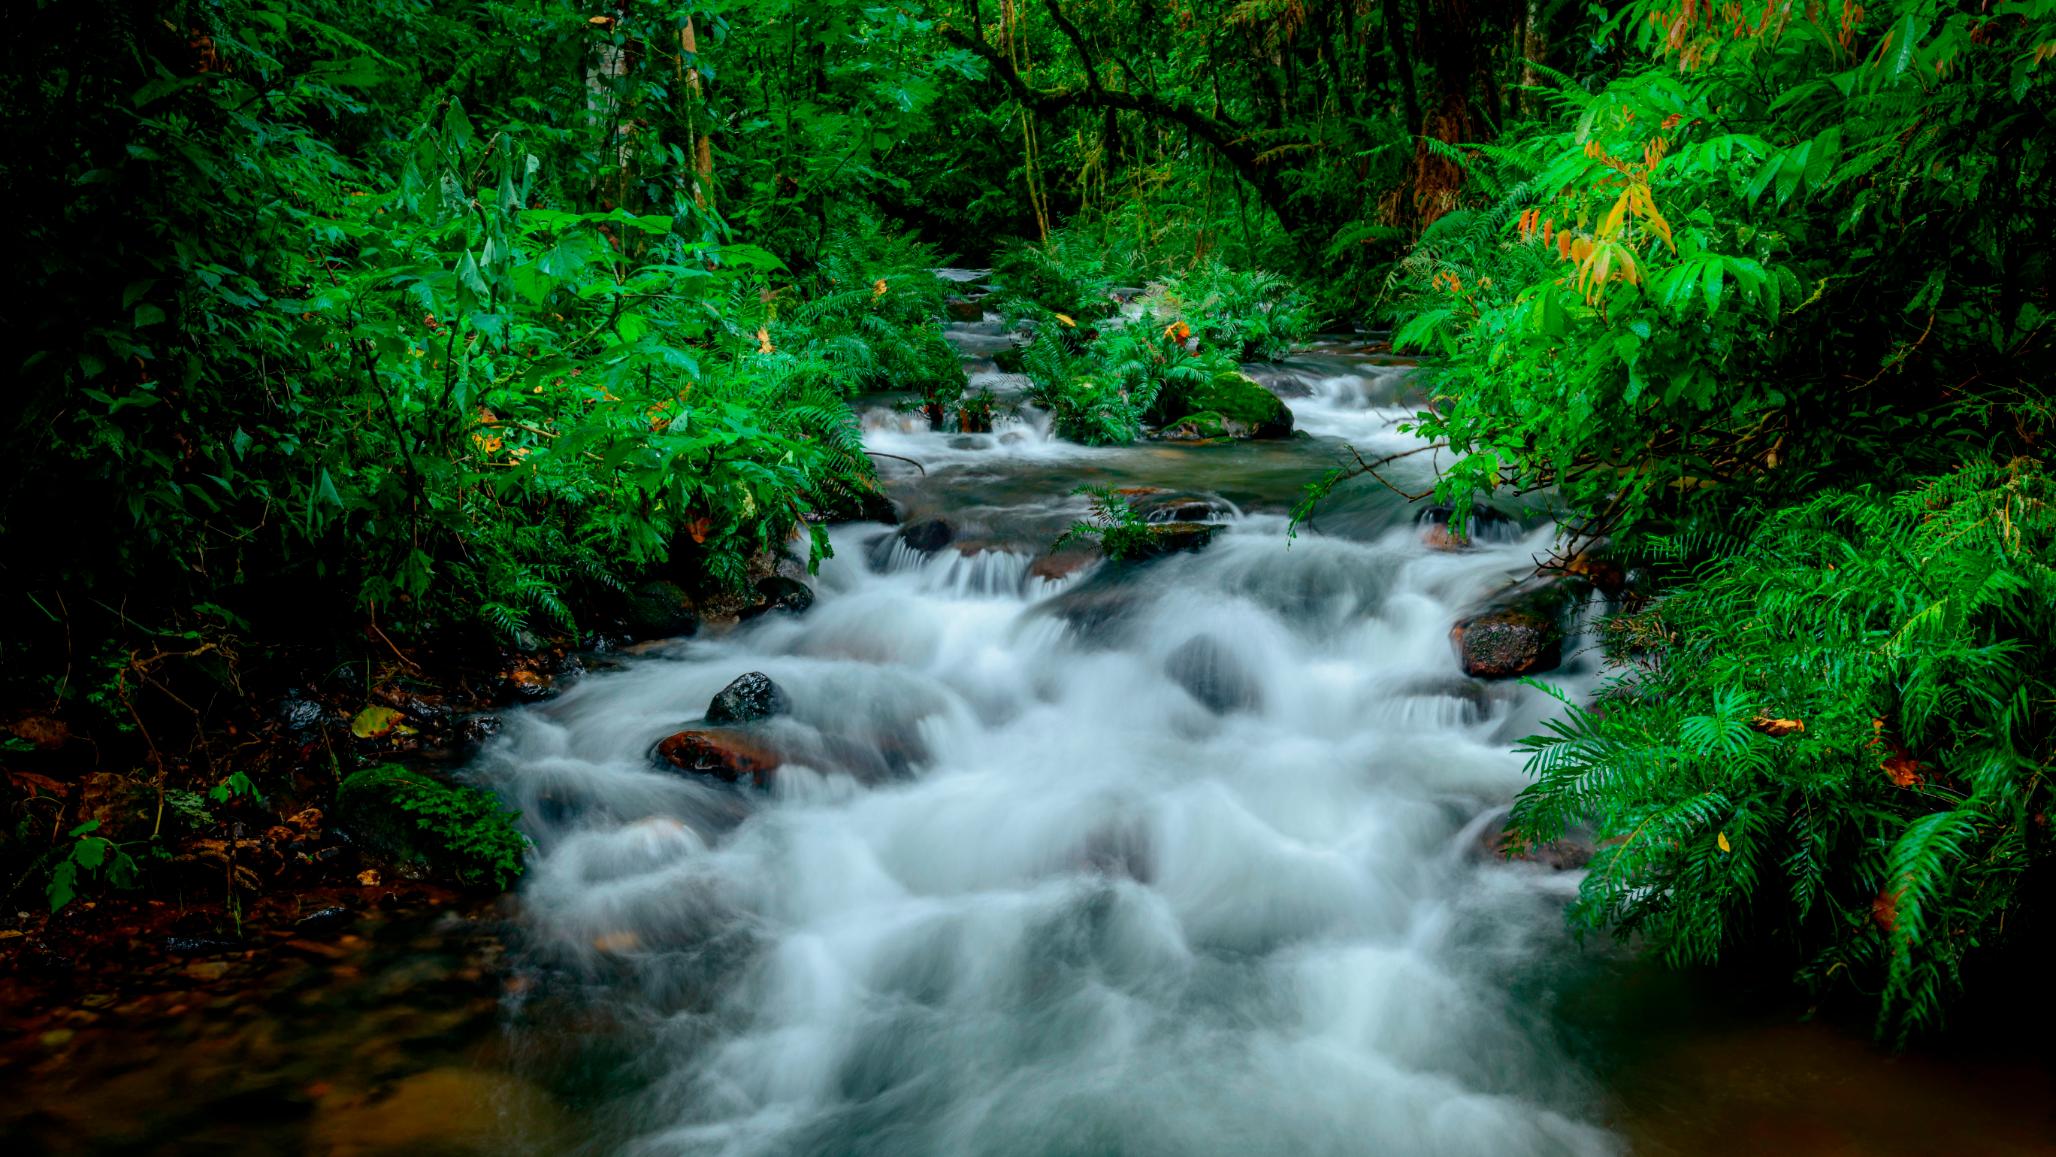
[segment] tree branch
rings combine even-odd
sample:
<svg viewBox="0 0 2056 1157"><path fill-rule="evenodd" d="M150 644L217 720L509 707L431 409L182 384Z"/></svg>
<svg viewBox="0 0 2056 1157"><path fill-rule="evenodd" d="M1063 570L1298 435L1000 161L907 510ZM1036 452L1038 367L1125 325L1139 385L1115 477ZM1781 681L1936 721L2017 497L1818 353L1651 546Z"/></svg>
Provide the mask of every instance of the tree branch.
<svg viewBox="0 0 2056 1157"><path fill-rule="evenodd" d="M1290 237L1295 232L1283 188L1259 159L1260 154L1240 127L1226 117L1211 116L1188 102L1167 99L1149 92L1108 89L1101 84L1082 33L1062 11L1056 0L1045 1L1058 27L1079 54L1088 80L1083 88L1040 89L1029 84L1006 57L981 38L968 35L944 23L937 30L945 40L978 56L1006 86L1016 101L1039 116L1049 118L1073 108L1097 108L1129 111L1184 127L1215 150L1253 187L1266 207L1276 215Z"/></svg>

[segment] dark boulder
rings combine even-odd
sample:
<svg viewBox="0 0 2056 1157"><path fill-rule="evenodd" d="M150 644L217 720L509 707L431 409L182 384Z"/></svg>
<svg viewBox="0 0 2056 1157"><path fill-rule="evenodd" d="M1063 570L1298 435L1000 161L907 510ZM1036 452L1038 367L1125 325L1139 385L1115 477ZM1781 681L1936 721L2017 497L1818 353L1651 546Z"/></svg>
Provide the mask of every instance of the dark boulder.
<svg viewBox="0 0 2056 1157"><path fill-rule="evenodd" d="M772 575L758 581L754 587L764 601L744 614L746 618L774 611L784 611L799 615L810 609L815 599L814 592L806 583L784 575Z"/></svg>
<svg viewBox="0 0 2056 1157"><path fill-rule="evenodd" d="M1568 625L1586 585L1574 580L1538 580L1513 589L1478 612L1460 619L1450 633L1466 675L1484 678L1514 678L1551 670L1560 665Z"/></svg>
<svg viewBox="0 0 2056 1157"><path fill-rule="evenodd" d="M1185 551L1198 551L1209 545L1220 528L1214 524L1194 522L1167 522L1150 524L1147 543L1129 551L1126 557L1130 559L1152 558Z"/></svg>
<svg viewBox="0 0 2056 1157"><path fill-rule="evenodd" d="M737 782L747 779L759 786L767 786L781 761L777 754L751 736L727 730L687 730L667 737L658 744L656 754L665 763L680 770L712 776L725 782Z"/></svg>
<svg viewBox="0 0 2056 1157"><path fill-rule="evenodd" d="M1212 635L1197 635L1178 647L1166 657L1164 668L1169 677L1216 715L1259 709L1262 704L1261 686L1244 663Z"/></svg>
<svg viewBox="0 0 2056 1157"><path fill-rule="evenodd" d="M790 708L789 701L781 688L762 672L749 672L737 678L715 695L709 704L704 717L707 722L717 724L732 724L753 722L788 712Z"/></svg>
<svg viewBox="0 0 2056 1157"><path fill-rule="evenodd" d="M912 549L926 553L939 551L953 542L956 536L956 530L945 520L934 518L906 526L900 533L900 539Z"/></svg>
<svg viewBox="0 0 2056 1157"><path fill-rule="evenodd" d="M675 583L663 580L651 580L636 586L627 596L624 608L624 624L637 638L667 638L691 635L697 631L700 621L692 599L682 587Z"/></svg>

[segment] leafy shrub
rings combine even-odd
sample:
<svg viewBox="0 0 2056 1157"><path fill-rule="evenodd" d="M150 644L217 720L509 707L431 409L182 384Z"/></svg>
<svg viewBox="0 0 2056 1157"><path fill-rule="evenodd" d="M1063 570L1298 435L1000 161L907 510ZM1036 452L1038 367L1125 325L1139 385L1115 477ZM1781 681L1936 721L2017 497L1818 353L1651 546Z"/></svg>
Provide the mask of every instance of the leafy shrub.
<svg viewBox="0 0 2056 1157"><path fill-rule="evenodd" d="M1185 323L1206 347L1220 350L1238 362L1281 358L1312 335L1315 319L1312 304L1299 287L1279 274L1230 268L1215 260L1166 278L1158 289L1142 299L1156 318Z"/></svg>
<svg viewBox="0 0 2056 1157"><path fill-rule="evenodd" d="M1442 355L1429 372L1435 404L1419 415L1418 431L1460 453L1440 489L1461 507L1501 486L1555 486L1571 508L1597 526L1622 528L1649 514L1671 516L1708 501L1726 506L1899 471L1908 477L1945 470L1971 443L2006 433L2016 412L2045 406L2033 366L2052 360L2046 291L2050 269L2038 226L2056 209L2050 76L2038 48L2056 37L2056 8L2012 4L2005 18L1914 0L1852 8L1836 28L1782 9L1759 17L1644 0L1621 7L1599 34L1632 50L1621 74L1593 90L1558 76L1550 116L1490 145L1436 149L1469 172L1473 203L1436 221L1392 277L1402 326L1394 341Z"/></svg>
<svg viewBox="0 0 2056 1157"><path fill-rule="evenodd" d="M444 783L425 774L390 764L354 773L343 780L337 790L337 812L369 845L399 860L421 862L448 873L465 885L505 888L522 874L527 841L514 824L518 814L505 810L493 794L466 786Z"/></svg>
<svg viewBox="0 0 2056 1157"><path fill-rule="evenodd" d="M2056 791L2045 773L2056 752L2056 573L2056 484L2040 464L2021 459L2006 467L1970 468L1893 496L1866 490L1830 492L1771 516L1676 593L1612 624L1616 657L1632 667L1588 708L1566 703L1566 717L1528 743L1537 780L1517 801L1512 824L1528 839L1547 840L1589 823L1600 846L1571 915L1580 926L1635 935L1674 964L1711 962L1737 951L1783 950L1797 956L1805 981L1878 995L1881 1032L1936 1024L1970 957L2034 921L2034 870L2048 865Z"/></svg>

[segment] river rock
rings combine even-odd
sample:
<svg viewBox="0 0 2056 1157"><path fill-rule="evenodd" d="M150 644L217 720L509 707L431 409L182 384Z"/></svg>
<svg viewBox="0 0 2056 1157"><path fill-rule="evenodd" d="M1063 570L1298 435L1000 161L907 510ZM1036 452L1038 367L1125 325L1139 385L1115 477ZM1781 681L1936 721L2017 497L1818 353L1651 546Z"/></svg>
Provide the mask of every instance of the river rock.
<svg viewBox="0 0 2056 1157"><path fill-rule="evenodd" d="M1538 580L1517 587L1478 612L1458 620L1450 633L1466 675L1484 678L1516 678L1559 667L1569 619L1585 584L1569 580Z"/></svg>
<svg viewBox="0 0 2056 1157"><path fill-rule="evenodd" d="M690 773L710 775L725 782L738 782L747 777L758 786L766 786L781 762L778 755L753 737L737 731L717 729L697 729L679 732L659 742L656 755L669 765Z"/></svg>
<svg viewBox="0 0 2056 1157"><path fill-rule="evenodd" d="M1165 522L1151 524L1148 545L1130 553L1130 559L1152 558L1183 551L1198 551L1209 545L1220 527L1214 524L1197 522Z"/></svg>
<svg viewBox="0 0 2056 1157"><path fill-rule="evenodd" d="M984 307L976 300L963 297L951 297L946 304L946 314L949 320L957 322L976 323L984 319Z"/></svg>
<svg viewBox="0 0 2056 1157"><path fill-rule="evenodd" d="M1573 870L1586 867L1596 852L1592 841L1584 835L1572 833L1555 840L1540 842L1525 842L1506 829L1505 820L1501 819L1488 825L1479 836L1479 848L1488 859L1529 863L1555 871Z"/></svg>
<svg viewBox="0 0 2056 1157"><path fill-rule="evenodd" d="M1100 550L1092 547L1068 546L1044 553L1033 560L1028 569L1029 576L1047 581L1056 581L1068 578L1078 573L1101 557Z"/></svg>
<svg viewBox="0 0 2056 1157"><path fill-rule="evenodd" d="M766 600L744 617L750 617L772 611L784 611L794 614L805 613L813 604L815 596L813 590L804 582L782 574L769 576L756 582L755 589Z"/></svg>
<svg viewBox="0 0 2056 1157"><path fill-rule="evenodd" d="M1289 437L1294 429L1293 414L1283 400L1246 375L1235 370L1218 374L1199 387L1180 390L1159 403L1159 409L1169 417L1156 434L1161 439L1175 441L1202 441L1222 438L1239 439L1271 439Z"/></svg>
<svg viewBox="0 0 2056 1157"><path fill-rule="evenodd" d="M1198 635L1186 641L1167 656L1164 665L1165 673L1217 716L1257 709L1262 705L1262 691L1259 683L1242 661L1216 638L1210 635Z"/></svg>
<svg viewBox="0 0 2056 1157"><path fill-rule="evenodd" d="M893 502L880 490L866 484L818 491L809 499L814 505L804 516L808 522L827 524L854 522L876 522L892 525L899 523L900 515Z"/></svg>
<svg viewBox="0 0 2056 1157"><path fill-rule="evenodd" d="M783 690L763 672L749 672L737 678L715 695L709 704L704 717L709 724L729 724L753 722L788 712L790 708L789 701Z"/></svg>
<svg viewBox="0 0 2056 1157"><path fill-rule="evenodd" d="M1476 539L1499 541L1510 537L1515 527L1511 520L1497 510L1484 506L1474 506L1461 534L1451 529L1454 508L1452 504L1444 503L1431 507L1423 512L1419 520L1422 542L1432 550L1453 551L1468 549Z"/></svg>
<svg viewBox="0 0 2056 1157"><path fill-rule="evenodd" d="M900 539L912 549L926 553L931 553L941 550L956 539L956 531L946 520L933 518L906 526L900 533Z"/></svg>

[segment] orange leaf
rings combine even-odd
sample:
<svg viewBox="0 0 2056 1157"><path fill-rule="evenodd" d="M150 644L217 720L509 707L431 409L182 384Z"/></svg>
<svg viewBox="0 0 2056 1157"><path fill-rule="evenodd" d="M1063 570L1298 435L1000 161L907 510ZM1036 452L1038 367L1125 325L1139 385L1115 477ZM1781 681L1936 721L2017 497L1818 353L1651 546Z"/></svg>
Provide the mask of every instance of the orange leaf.
<svg viewBox="0 0 2056 1157"><path fill-rule="evenodd" d="M1807 728L1802 720L1775 718L1757 716L1748 724L1752 729L1774 738L1781 738L1794 733L1803 733Z"/></svg>

